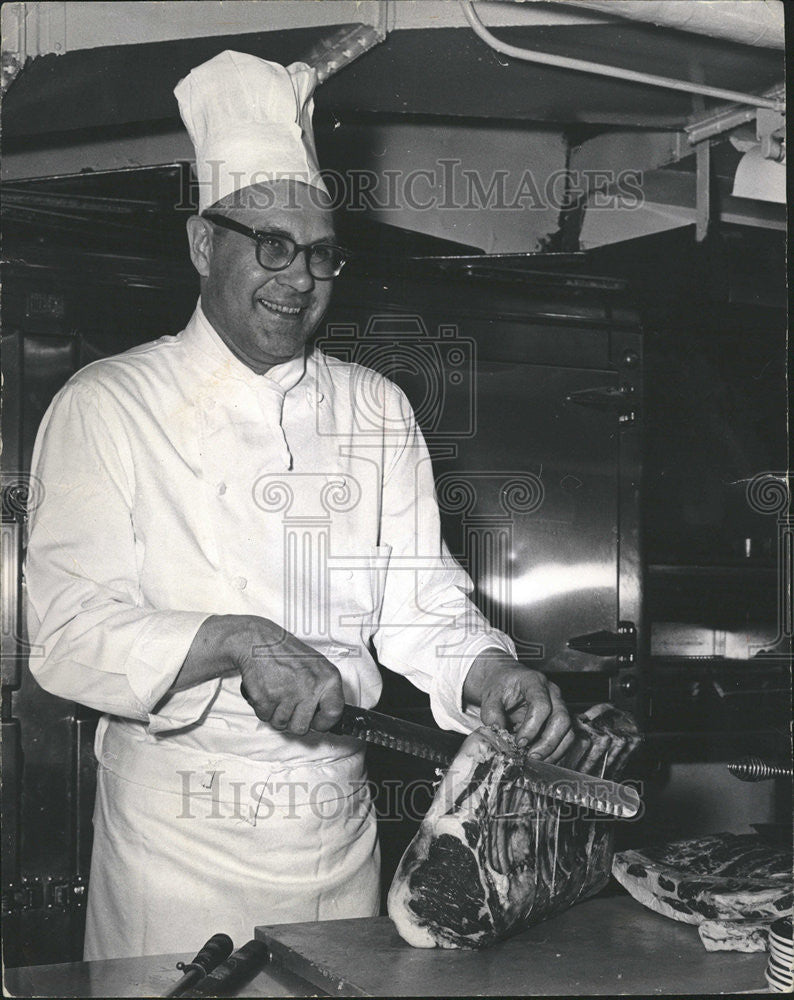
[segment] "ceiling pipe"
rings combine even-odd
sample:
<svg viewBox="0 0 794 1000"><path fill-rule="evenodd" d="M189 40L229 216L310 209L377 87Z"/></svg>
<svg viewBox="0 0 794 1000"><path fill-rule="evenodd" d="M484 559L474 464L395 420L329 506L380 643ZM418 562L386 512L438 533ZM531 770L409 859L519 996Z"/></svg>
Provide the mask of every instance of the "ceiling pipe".
<svg viewBox="0 0 794 1000"><path fill-rule="evenodd" d="M648 0L555 0L566 5L613 15L625 18L749 45L785 49L784 3L780 0L710 0L706 3L701 0Z"/></svg>
<svg viewBox="0 0 794 1000"><path fill-rule="evenodd" d="M537 64L546 65L687 93L700 95L724 101L779 111L785 108L784 101L751 94L713 87L702 84L634 71L624 68L517 47L501 41L488 30L475 11L472 0L459 0L466 19L478 37L494 50L513 58ZM620 0L607 0L610 4Z"/></svg>

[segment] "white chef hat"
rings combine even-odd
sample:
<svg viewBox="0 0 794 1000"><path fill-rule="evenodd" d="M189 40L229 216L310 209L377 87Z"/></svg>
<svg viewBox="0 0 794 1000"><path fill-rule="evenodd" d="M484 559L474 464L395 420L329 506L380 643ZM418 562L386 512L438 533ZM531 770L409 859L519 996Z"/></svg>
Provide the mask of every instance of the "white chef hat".
<svg viewBox="0 0 794 1000"><path fill-rule="evenodd" d="M328 194L319 172L311 123L316 71L304 63L294 63L287 67L246 54L227 50L195 68L175 88L181 116L195 148L200 212L227 195L254 184L289 178L302 181Z"/></svg>

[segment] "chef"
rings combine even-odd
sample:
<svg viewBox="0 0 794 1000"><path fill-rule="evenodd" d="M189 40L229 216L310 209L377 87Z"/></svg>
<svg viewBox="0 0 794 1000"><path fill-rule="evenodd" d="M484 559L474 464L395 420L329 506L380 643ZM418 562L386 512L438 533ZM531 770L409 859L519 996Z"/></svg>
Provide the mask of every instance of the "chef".
<svg viewBox="0 0 794 1000"><path fill-rule="evenodd" d="M46 496L31 520L27 561L32 671L44 689L101 711L95 746L99 766L85 952L92 959L193 950L218 929L246 941L257 924L367 916L379 911L379 856L360 743L327 733L346 702L371 708L378 700L382 682L373 656L429 694L434 717L442 727L468 732L482 721L508 726L539 756L558 760L571 741L569 716L555 686L515 661L512 641L490 626L469 599L470 581L442 543L431 465L410 406L399 388L372 371L328 357L310 346L344 261L315 155L311 125L314 71L301 63L287 67L226 51L190 72L174 91L196 152L201 212L187 223L191 259L200 276L201 298L185 330L82 368L57 395L42 421L32 463Z"/></svg>

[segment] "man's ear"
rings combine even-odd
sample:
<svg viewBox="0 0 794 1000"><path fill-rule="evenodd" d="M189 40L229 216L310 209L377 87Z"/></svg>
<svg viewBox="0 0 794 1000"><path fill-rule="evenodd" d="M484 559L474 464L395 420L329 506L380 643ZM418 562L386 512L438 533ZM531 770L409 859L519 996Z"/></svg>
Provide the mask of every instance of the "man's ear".
<svg viewBox="0 0 794 1000"><path fill-rule="evenodd" d="M189 218L186 225L189 245L190 256L193 264L200 276L205 277L209 275L212 252L212 227L210 223L198 215L194 215Z"/></svg>

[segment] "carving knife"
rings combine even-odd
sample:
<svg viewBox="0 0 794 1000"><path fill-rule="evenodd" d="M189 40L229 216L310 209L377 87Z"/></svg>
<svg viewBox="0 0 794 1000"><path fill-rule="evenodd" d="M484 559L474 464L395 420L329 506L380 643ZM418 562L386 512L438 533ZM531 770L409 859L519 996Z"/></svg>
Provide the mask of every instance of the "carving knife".
<svg viewBox="0 0 794 1000"><path fill-rule="evenodd" d="M447 767L458 753L466 737L461 734L424 726L371 710L345 705L341 718L330 730L332 734L351 736L361 741L399 751ZM622 818L632 818L638 814L641 802L637 791L631 786L579 772L540 760L527 757L522 763L530 785L536 792L606 815Z"/></svg>

